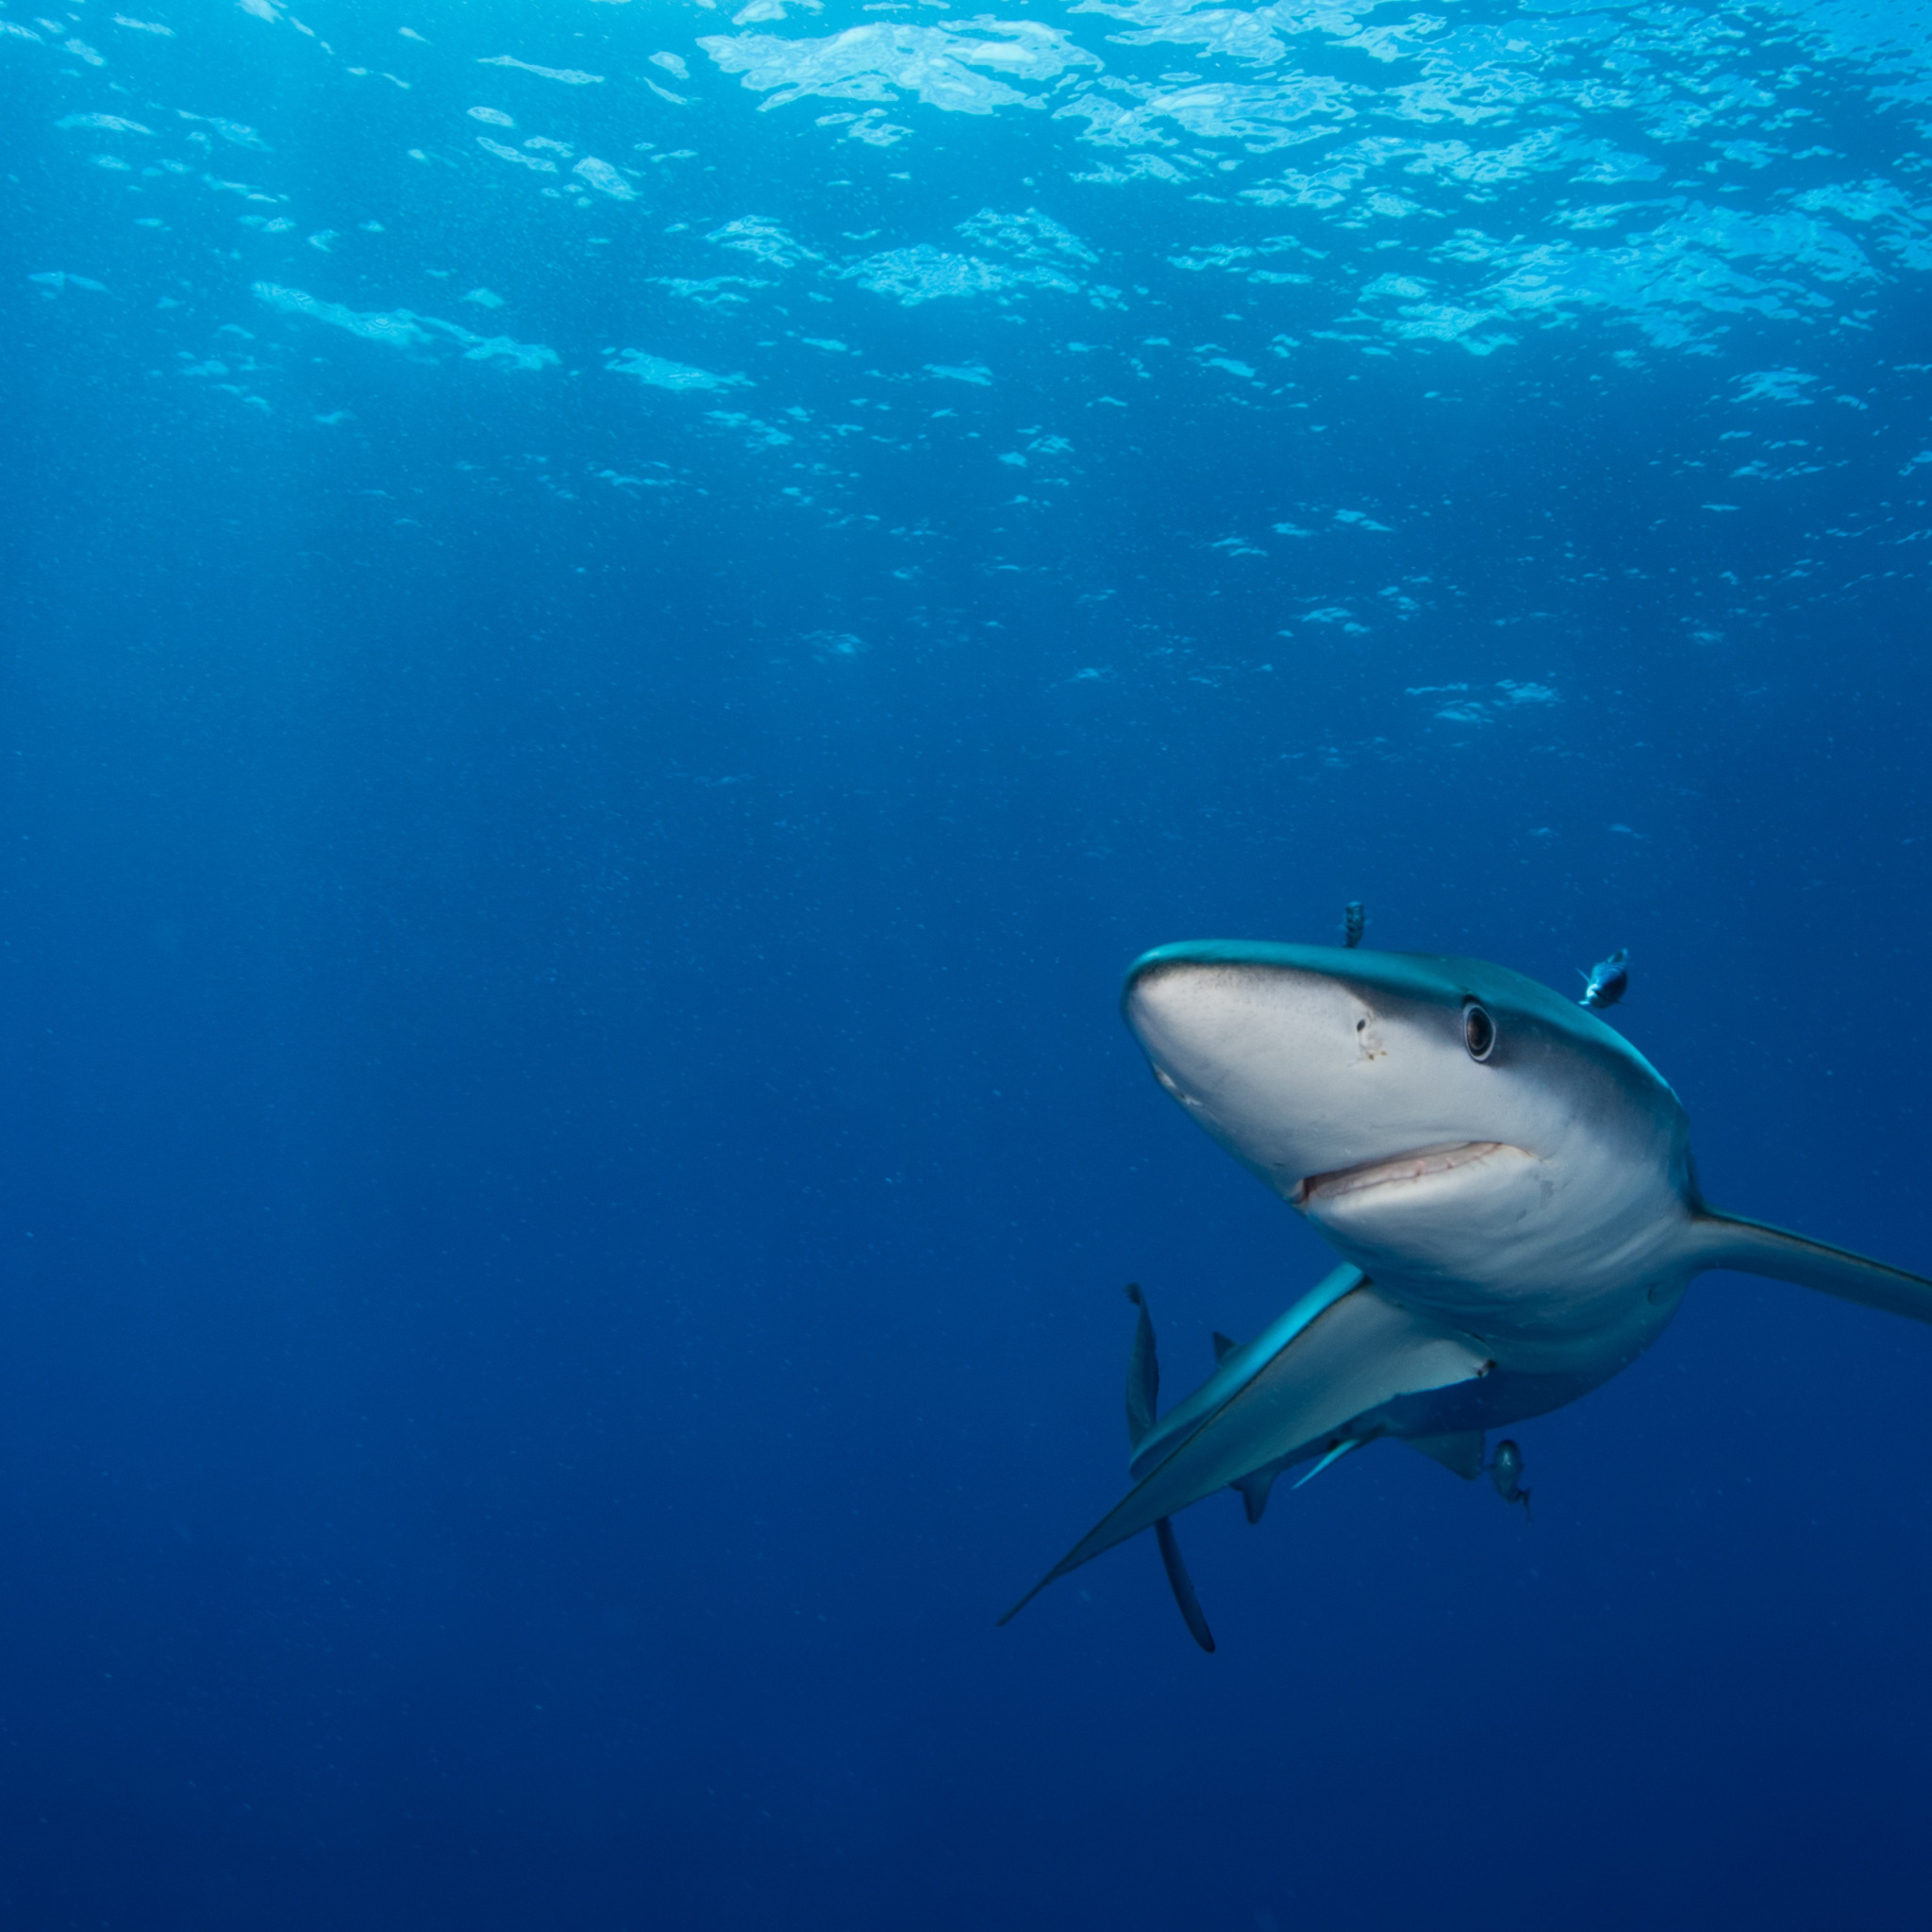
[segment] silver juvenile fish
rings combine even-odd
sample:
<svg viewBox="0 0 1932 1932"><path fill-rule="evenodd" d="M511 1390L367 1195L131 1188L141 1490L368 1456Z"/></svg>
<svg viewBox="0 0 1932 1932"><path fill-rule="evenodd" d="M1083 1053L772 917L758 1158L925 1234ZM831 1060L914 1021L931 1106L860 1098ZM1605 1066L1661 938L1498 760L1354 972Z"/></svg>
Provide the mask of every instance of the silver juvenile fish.
<svg viewBox="0 0 1932 1932"><path fill-rule="evenodd" d="M1590 1010L1602 1010L1617 1004L1624 998L1628 987L1628 953L1626 949L1618 949L1600 961L1585 975L1586 989L1578 1003Z"/></svg>
<svg viewBox="0 0 1932 1932"><path fill-rule="evenodd" d="M1522 1504L1527 1513L1531 1491L1521 1482L1524 1466L1522 1451L1513 1440L1506 1439L1498 1442L1487 1471L1497 1492L1507 1504Z"/></svg>

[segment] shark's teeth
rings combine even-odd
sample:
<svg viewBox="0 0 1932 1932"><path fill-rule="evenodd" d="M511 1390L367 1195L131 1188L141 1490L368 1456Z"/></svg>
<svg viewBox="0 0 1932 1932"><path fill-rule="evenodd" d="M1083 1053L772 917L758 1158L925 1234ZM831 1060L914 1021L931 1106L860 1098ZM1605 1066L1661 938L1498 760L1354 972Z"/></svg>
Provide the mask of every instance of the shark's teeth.
<svg viewBox="0 0 1932 1932"><path fill-rule="evenodd" d="M1333 1200L1340 1196L1393 1182L1410 1181L1451 1171L1501 1151L1506 1142L1477 1141L1418 1150L1391 1158L1303 1178L1291 1197L1294 1206L1305 1208L1313 1199Z"/></svg>

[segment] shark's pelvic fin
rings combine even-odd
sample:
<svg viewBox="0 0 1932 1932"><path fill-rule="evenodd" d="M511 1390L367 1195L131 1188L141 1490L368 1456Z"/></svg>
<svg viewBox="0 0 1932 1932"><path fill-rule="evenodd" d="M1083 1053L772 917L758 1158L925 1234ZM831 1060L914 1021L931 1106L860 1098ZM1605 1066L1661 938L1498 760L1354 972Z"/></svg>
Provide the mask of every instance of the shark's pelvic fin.
<svg viewBox="0 0 1932 1932"><path fill-rule="evenodd" d="M1312 1480L1338 1460L1360 1445L1363 1438L1348 1437L1329 1447L1313 1467L1301 1476L1292 1487L1297 1490Z"/></svg>
<svg viewBox="0 0 1932 1932"><path fill-rule="evenodd" d="M1211 1338L1217 1364L1224 1362L1229 1355L1238 1348L1239 1344L1219 1331L1215 1331Z"/></svg>
<svg viewBox="0 0 1932 1932"><path fill-rule="evenodd" d="M1231 1486L1241 1495L1247 1522L1252 1525L1260 1523L1274 1484L1284 1465L1277 1460L1237 1479Z"/></svg>
<svg viewBox="0 0 1932 1932"><path fill-rule="evenodd" d="M1213 1491L1288 1459L1398 1396L1447 1387L1483 1375L1492 1364L1474 1341L1436 1328L1375 1293L1356 1269L1340 1269L1259 1338L1234 1353L1205 1387L1164 1417L1135 1458L1141 1480L1000 1622L1007 1623L1049 1583Z"/></svg>
<svg viewBox="0 0 1932 1932"><path fill-rule="evenodd" d="M1701 1208L1693 1218L1693 1254L1697 1267L1729 1269L1785 1280L1875 1308L1932 1324L1932 1280L1761 1223Z"/></svg>
<svg viewBox="0 0 1932 1932"><path fill-rule="evenodd" d="M1466 1480L1473 1480L1483 1472L1486 1458L1485 1439L1482 1431L1465 1431L1453 1433L1402 1438L1410 1445Z"/></svg>
<svg viewBox="0 0 1932 1932"><path fill-rule="evenodd" d="M1182 1559L1177 1541L1170 1519L1163 1517L1155 1524L1157 1539L1168 1579L1176 1602L1191 1633L1201 1649L1211 1654L1216 1650L1215 1642Z"/></svg>

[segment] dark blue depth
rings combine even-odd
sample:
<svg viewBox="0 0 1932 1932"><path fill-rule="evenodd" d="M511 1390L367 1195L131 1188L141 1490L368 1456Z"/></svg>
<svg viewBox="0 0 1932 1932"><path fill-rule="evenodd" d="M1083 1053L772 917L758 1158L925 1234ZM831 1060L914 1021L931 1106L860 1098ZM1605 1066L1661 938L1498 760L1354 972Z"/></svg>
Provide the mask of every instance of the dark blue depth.
<svg viewBox="0 0 1932 1932"><path fill-rule="evenodd" d="M1350 1457L1248 1529L1231 1495L1179 1524L1219 1654L1195 1651L1144 1538L992 1623L1123 1489L1129 1278L1147 1285L1170 1402L1326 1272L1328 1253L1159 1094L1114 1010L1121 971L1145 946L1215 935L1332 941L1358 898L1372 946L1489 957L1558 986L1627 945L1631 990L1611 1017L1678 1088L1713 1201L1925 1270L1926 707L1924 34L1816 8L1456 8L1439 54L1364 6L1251 58L1206 38L1203 8L1014 7L1003 101L949 108L922 40L787 106L743 46L965 25L963 14L630 6L294 16L265 1L134 25L0 14L8 117L0 819L0 1922L24 1928L787 1928L1895 1927L1922 1917L1932 1334L1775 1283L1710 1276L1652 1355L1586 1403L1521 1428L1536 1520L1389 1443ZM922 295L899 252L924 247L993 279ZM1483 75L1482 112L1414 105L1456 74ZM1321 140L1283 93L1332 79ZM1167 117L1104 145L1102 104Z"/></svg>

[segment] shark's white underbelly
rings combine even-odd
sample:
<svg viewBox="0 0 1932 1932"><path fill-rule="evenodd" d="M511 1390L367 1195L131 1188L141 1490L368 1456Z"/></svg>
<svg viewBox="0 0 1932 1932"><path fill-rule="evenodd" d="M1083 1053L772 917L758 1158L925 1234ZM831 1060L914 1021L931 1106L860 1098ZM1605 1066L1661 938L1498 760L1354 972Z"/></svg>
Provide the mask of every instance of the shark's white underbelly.
<svg viewBox="0 0 1932 1932"><path fill-rule="evenodd" d="M1309 1221L1390 1299L1483 1343L1501 1368L1537 1374L1608 1375L1655 1340L1674 1313L1689 1271L1683 1255L1688 1206L1657 1170L1605 1158L1544 1158L1498 1143L1465 1143L1319 1180L1297 1204Z"/></svg>

